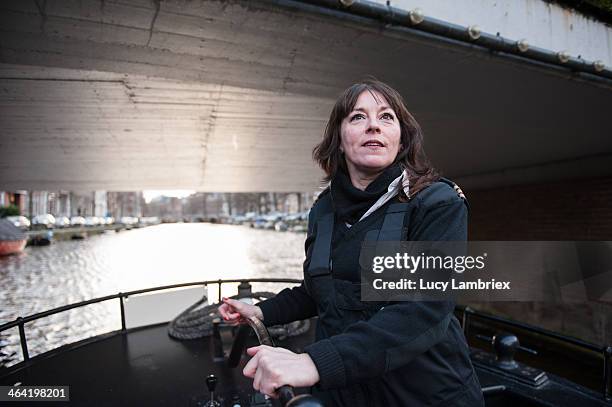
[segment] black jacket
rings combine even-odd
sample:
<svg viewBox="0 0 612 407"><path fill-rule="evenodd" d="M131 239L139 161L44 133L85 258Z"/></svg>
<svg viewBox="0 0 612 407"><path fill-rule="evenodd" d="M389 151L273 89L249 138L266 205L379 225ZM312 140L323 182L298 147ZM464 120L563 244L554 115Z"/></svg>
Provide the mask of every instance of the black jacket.
<svg viewBox="0 0 612 407"><path fill-rule="evenodd" d="M387 207L399 203L395 198L349 229L339 223L334 224L330 255L332 268L328 277L313 276L309 269L318 232L319 220L331 211L329 194L324 194L311 209L306 245L305 280L301 286L281 291L277 296L260 304L266 325L273 325L318 315L317 341L305 349L317 367L321 381L312 390L328 406L480 406L484 405L479 384L469 358L469 351L461 329L453 314L454 304L450 302L399 302L386 304L382 309L379 303L361 302L359 298L359 250L367 233L381 228ZM432 184L404 205L403 237L412 241L466 240L467 236L467 204L452 187L446 180Z"/></svg>

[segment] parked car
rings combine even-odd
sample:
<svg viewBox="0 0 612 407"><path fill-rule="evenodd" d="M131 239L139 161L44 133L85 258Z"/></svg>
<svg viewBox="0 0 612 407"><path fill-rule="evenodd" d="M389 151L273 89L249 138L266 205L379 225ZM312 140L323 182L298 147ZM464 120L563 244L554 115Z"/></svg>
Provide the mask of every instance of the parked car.
<svg viewBox="0 0 612 407"><path fill-rule="evenodd" d="M55 227L60 228L66 227L70 226L70 220L68 217L64 216L57 216L55 219Z"/></svg>
<svg viewBox="0 0 612 407"><path fill-rule="evenodd" d="M231 219L231 223L236 225L240 225L246 222L247 220L246 216L240 215L234 215Z"/></svg>
<svg viewBox="0 0 612 407"><path fill-rule="evenodd" d="M75 216L71 218L70 221L71 226L85 226L85 218L81 216Z"/></svg>
<svg viewBox="0 0 612 407"><path fill-rule="evenodd" d="M100 225L100 220L98 217L94 216L87 216L89 217L85 217L85 226L91 227L92 226L96 226Z"/></svg>
<svg viewBox="0 0 612 407"><path fill-rule="evenodd" d="M282 220L286 214L279 212L271 212L263 216L268 222L276 222Z"/></svg>
<svg viewBox="0 0 612 407"><path fill-rule="evenodd" d="M31 224L32 222L32 226L42 227L47 228L53 228L55 225L56 220L54 216L50 214L41 214L43 215L38 215L33 218Z"/></svg>
<svg viewBox="0 0 612 407"><path fill-rule="evenodd" d="M142 225L153 225L158 224L161 222L159 218L157 217L142 217L139 219L139 223ZM196 220L192 219L191 219L192 222Z"/></svg>
<svg viewBox="0 0 612 407"><path fill-rule="evenodd" d="M31 226L31 222L30 221L27 217L23 216L10 216L6 218L6 219L13 223L13 225L23 230L27 230Z"/></svg>
<svg viewBox="0 0 612 407"><path fill-rule="evenodd" d="M125 216L120 219L119 223L123 224L127 226L131 226L137 224L138 222L138 218L135 217Z"/></svg>
<svg viewBox="0 0 612 407"><path fill-rule="evenodd" d="M263 229L266 222L266 220L261 216L259 216L255 218L250 226L256 229Z"/></svg>
<svg viewBox="0 0 612 407"><path fill-rule="evenodd" d="M303 221L307 221L308 217L309 211L302 211L304 212L299 212L288 215L285 218L285 220L290 222Z"/></svg>
<svg viewBox="0 0 612 407"><path fill-rule="evenodd" d="M277 221L274 225L274 229L277 231L286 231L288 230L288 226L287 223L281 220L282 221Z"/></svg>

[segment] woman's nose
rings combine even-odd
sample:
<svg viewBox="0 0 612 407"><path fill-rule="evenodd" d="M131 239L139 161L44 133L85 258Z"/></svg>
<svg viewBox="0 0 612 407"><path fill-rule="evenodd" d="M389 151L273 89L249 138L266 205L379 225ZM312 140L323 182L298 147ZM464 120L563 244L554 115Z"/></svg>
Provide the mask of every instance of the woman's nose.
<svg viewBox="0 0 612 407"><path fill-rule="evenodd" d="M381 129L379 124L377 120L375 119L370 119L368 123L368 126L366 132L369 133L380 133Z"/></svg>

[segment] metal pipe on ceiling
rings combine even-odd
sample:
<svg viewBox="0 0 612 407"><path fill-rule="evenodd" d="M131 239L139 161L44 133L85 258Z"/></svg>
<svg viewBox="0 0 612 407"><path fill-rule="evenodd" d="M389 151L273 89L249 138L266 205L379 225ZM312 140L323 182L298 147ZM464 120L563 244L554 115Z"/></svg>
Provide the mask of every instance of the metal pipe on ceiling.
<svg viewBox="0 0 612 407"><path fill-rule="evenodd" d="M409 11L365 0L270 0L270 2L283 6L311 12L321 11L339 18L360 17L407 29L414 34L430 34L440 41L451 41L456 45L462 44L487 52L494 52L499 56L531 62L556 70L560 69L576 77L612 86L612 70L600 61L591 61L569 55L563 51L553 51L530 45L525 39L513 40L497 35L481 32L477 26L466 27L425 16L417 9Z"/></svg>

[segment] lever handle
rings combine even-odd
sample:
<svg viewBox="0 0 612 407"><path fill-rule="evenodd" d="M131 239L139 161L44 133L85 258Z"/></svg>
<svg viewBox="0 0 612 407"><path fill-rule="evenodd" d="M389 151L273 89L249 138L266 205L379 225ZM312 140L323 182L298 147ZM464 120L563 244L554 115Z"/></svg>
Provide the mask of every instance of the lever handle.
<svg viewBox="0 0 612 407"><path fill-rule="evenodd" d="M279 395L281 406L286 407L323 407L322 403L317 399L310 395L303 395L295 396L294 388L288 385L283 385L276 390ZM255 332L260 344L274 347L275 345L265 325L255 316L246 319L248 323Z"/></svg>
<svg viewBox="0 0 612 407"><path fill-rule="evenodd" d="M213 393L215 390L216 386L218 382L218 378L215 375L211 374L212 375L208 375L206 379L206 384L209 391L209 392Z"/></svg>
<svg viewBox="0 0 612 407"><path fill-rule="evenodd" d="M516 349L534 355L538 356L538 352L536 350L519 345ZM477 334L476 337L477 339L482 340L486 342L493 343L494 337L486 336L485 335Z"/></svg>

